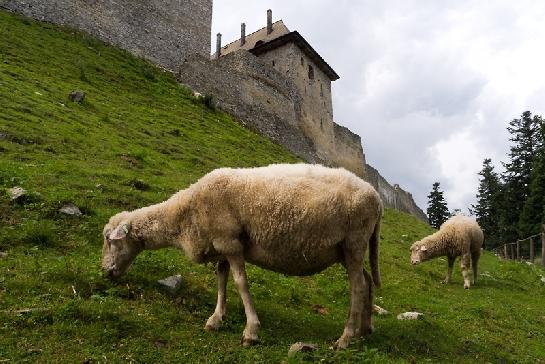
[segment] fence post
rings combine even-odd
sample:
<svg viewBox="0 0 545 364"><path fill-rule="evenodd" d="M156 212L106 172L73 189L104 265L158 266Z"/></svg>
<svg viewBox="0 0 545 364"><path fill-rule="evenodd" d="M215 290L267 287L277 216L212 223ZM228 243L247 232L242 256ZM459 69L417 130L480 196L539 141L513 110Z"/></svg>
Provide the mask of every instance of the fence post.
<svg viewBox="0 0 545 364"><path fill-rule="evenodd" d="M541 263L542 267L545 267L545 223L543 226L544 231L541 235L542 250L541 253Z"/></svg>
<svg viewBox="0 0 545 364"><path fill-rule="evenodd" d="M515 259L515 252L513 243L510 243L510 247L511 253L510 259L513 260Z"/></svg>
<svg viewBox="0 0 545 364"><path fill-rule="evenodd" d="M520 261L521 260L520 253L520 242L518 239L516 242L516 257L517 261Z"/></svg>
<svg viewBox="0 0 545 364"><path fill-rule="evenodd" d="M529 255L530 261L533 265L535 257L534 254L534 237L530 238L530 250Z"/></svg>
<svg viewBox="0 0 545 364"><path fill-rule="evenodd" d="M508 244L504 244L503 247L504 255L504 259L509 259L507 245Z"/></svg>

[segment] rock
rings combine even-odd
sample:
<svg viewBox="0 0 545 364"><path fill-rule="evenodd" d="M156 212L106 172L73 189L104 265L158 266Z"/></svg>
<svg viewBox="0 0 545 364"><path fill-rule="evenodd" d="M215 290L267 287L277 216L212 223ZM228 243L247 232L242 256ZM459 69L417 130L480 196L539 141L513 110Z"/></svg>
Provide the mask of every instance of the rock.
<svg viewBox="0 0 545 364"><path fill-rule="evenodd" d="M181 275L174 275L176 276L171 276L157 281L160 287L167 293L172 297L176 295L179 291L182 285L182 279Z"/></svg>
<svg viewBox="0 0 545 364"><path fill-rule="evenodd" d="M14 187L8 190L8 194L9 194L12 201L15 201L20 199L26 195L27 193L28 192L21 187L17 186Z"/></svg>
<svg viewBox="0 0 545 364"><path fill-rule="evenodd" d="M81 216L82 214L80 210L77 206L72 203L68 203L59 209L59 212L67 215L74 216Z"/></svg>
<svg viewBox="0 0 545 364"><path fill-rule="evenodd" d="M306 343L298 342L291 346L288 352L288 357L290 357L294 355L299 352L308 352L316 350L318 348L316 344L312 344Z"/></svg>
<svg viewBox="0 0 545 364"><path fill-rule="evenodd" d="M84 100L86 95L85 92L77 90L70 92L70 94L68 96L69 99L74 102L81 102Z"/></svg>
<svg viewBox="0 0 545 364"><path fill-rule="evenodd" d="M5 258L9 255L7 254L9 253L0 251L0 260L1 258Z"/></svg>
<svg viewBox="0 0 545 364"><path fill-rule="evenodd" d="M406 312L398 315L397 318L399 320L415 320L419 319L420 316L423 316L423 313L415 312Z"/></svg>
<svg viewBox="0 0 545 364"><path fill-rule="evenodd" d="M390 313L386 310L377 305L373 305L373 312L377 313L379 315L386 315Z"/></svg>

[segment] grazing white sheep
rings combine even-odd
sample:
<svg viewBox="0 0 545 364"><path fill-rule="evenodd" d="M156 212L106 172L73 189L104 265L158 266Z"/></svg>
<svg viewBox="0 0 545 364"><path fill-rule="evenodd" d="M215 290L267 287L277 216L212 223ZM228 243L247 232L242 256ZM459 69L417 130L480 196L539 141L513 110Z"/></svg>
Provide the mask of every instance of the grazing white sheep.
<svg viewBox="0 0 545 364"><path fill-rule="evenodd" d="M264 268L289 275L312 275L335 263L341 263L346 267L351 288L350 312L343 334L335 344L335 348L345 348L355 335L365 335L372 332L373 283L380 286L378 247L382 204L378 194L370 185L345 169L332 169L318 165L296 164L244 169L218 169L206 175L188 188L177 193L165 202L130 212L122 212L112 217L104 228L104 240L102 266L109 276L116 277L124 273L139 252L145 249L156 249L173 246L182 249L195 263L217 262L218 293L216 309L206 323L206 330L218 330L226 312L226 285L230 268L244 305L247 321L242 340L245 346L258 342L259 321L250 297L245 269L245 261ZM372 278L363 267L364 254L368 246Z"/></svg>
<svg viewBox="0 0 545 364"><path fill-rule="evenodd" d="M473 269L473 285L477 278L478 263L484 238L483 233L477 222L473 219L462 215L458 215L451 218L442 224L439 231L416 242L411 247L411 263L414 265L427 260L440 256L447 256L448 260L448 271L444 283L449 283L451 279L453 266L457 256L461 256L461 269L464 280L464 288L468 289L470 286L468 270L471 262Z"/></svg>

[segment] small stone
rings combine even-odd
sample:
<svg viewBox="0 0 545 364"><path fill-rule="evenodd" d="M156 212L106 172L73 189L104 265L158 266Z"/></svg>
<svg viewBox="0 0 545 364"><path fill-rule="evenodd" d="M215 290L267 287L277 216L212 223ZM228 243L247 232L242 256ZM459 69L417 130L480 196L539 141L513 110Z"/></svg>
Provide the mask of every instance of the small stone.
<svg viewBox="0 0 545 364"><path fill-rule="evenodd" d="M423 313L415 312L406 312L398 315L397 318L399 320L415 320L419 319L420 316L423 316Z"/></svg>
<svg viewBox="0 0 545 364"><path fill-rule="evenodd" d="M12 201L14 201L18 200L24 196L26 195L27 191L22 188L23 187L16 186L8 190L8 194L9 194Z"/></svg>
<svg viewBox="0 0 545 364"><path fill-rule="evenodd" d="M96 183L95 188L99 189L103 189L104 188L103 184L97 184Z"/></svg>
<svg viewBox="0 0 545 364"><path fill-rule="evenodd" d="M72 203L68 203L59 209L59 212L67 215L74 216L81 216L82 214L80 210L77 206Z"/></svg>
<svg viewBox="0 0 545 364"><path fill-rule="evenodd" d="M85 98L86 95L85 92L77 90L70 92L70 94L68 96L71 101L76 102L82 102Z"/></svg>
<svg viewBox="0 0 545 364"><path fill-rule="evenodd" d="M179 291L182 285L182 279L181 275L174 275L176 276L171 276L157 281L160 287L167 293L171 296L174 297Z"/></svg>
<svg viewBox="0 0 545 364"><path fill-rule="evenodd" d="M290 357L294 355L299 352L308 352L316 350L318 348L316 344L305 343L301 342L298 342L290 346L288 353L288 357Z"/></svg>
<svg viewBox="0 0 545 364"><path fill-rule="evenodd" d="M373 312L377 313L379 315L385 315L389 314L389 312L381 307L377 305L373 305Z"/></svg>

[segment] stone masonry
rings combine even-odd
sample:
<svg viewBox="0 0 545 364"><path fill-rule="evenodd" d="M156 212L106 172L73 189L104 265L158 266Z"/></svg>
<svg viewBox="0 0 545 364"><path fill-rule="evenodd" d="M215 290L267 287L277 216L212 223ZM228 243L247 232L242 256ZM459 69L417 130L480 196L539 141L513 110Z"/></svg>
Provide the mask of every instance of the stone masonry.
<svg viewBox="0 0 545 364"><path fill-rule="evenodd" d="M172 71L189 56L196 53L205 56L209 54L210 46L212 11L212 0L0 0L0 7L40 20L62 25L68 25L86 32L102 40L127 50L132 53L150 60Z"/></svg>

